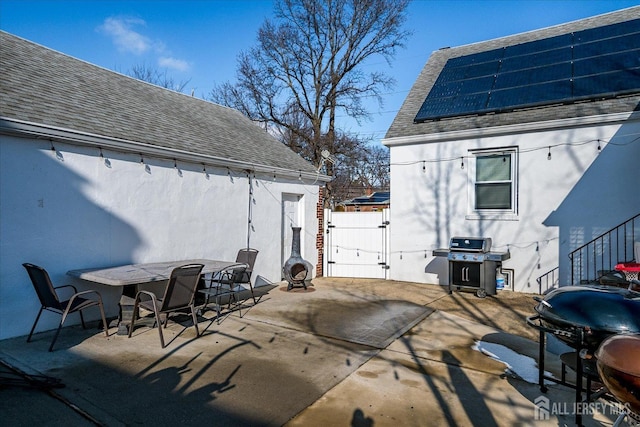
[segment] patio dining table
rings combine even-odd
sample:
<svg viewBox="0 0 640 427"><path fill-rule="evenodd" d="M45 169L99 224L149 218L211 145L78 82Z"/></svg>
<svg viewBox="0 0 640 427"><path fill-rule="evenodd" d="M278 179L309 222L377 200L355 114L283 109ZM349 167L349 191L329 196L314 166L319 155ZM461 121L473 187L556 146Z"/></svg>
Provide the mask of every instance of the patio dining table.
<svg viewBox="0 0 640 427"><path fill-rule="evenodd" d="M122 293L119 304L120 308L118 320L118 335L127 335L129 323L133 314L134 299L139 285L164 281L168 280L174 268L188 264L204 264L201 275L216 273L232 267L245 265L234 261L230 261L203 259L187 259L187 260L163 262L131 264L109 267L89 268L70 270L66 274L70 276L95 283L122 288Z"/></svg>

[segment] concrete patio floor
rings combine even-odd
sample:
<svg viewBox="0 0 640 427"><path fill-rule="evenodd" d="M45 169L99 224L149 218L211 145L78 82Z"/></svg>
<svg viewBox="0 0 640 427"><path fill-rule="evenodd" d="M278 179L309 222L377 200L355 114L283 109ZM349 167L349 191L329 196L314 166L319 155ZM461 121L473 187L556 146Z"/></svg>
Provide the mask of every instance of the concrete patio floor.
<svg viewBox="0 0 640 427"><path fill-rule="evenodd" d="M499 327L437 309L437 302L456 298L474 309L482 320L505 316L504 303L531 296L506 292L481 300L470 294L449 295L442 286L379 280L318 278L308 290L286 291L286 284L278 283L260 288L263 295L256 306L225 316L219 325L214 321L215 311L203 312L199 326L202 334L198 339L187 315L165 329L166 348L161 349L157 330L142 326L135 329L132 338L116 335L113 327L108 338L96 328L84 330L78 326L63 328L53 353L47 352L53 332L39 333L29 344L21 337L0 341L0 359L27 374L58 378L65 386L45 391L34 388L0 387L0 409L4 426L149 425L250 426L510 426L521 425L544 426L573 425L574 391L552 383L547 394L552 409L547 420L536 420L536 400L542 395L535 381L522 376L514 365L509 371L502 356L490 357L491 349L501 349L536 363L538 343ZM613 425L616 409L601 403L592 414L583 416L584 426ZM557 356L547 356L547 370L559 376Z"/></svg>

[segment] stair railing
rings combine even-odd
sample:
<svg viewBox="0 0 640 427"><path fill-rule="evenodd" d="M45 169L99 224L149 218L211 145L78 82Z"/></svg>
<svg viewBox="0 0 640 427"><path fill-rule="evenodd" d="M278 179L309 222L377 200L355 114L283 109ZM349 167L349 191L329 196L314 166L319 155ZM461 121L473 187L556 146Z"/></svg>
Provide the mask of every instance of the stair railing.
<svg viewBox="0 0 640 427"><path fill-rule="evenodd" d="M538 294L542 295L544 293L551 289L559 287L559 267L555 267L555 268L542 275L536 279L538 286Z"/></svg>
<svg viewBox="0 0 640 427"><path fill-rule="evenodd" d="M613 270L616 264L633 260L634 256L634 244L636 237L640 238L640 213L616 226L576 249L569 254L571 262L571 284L583 284L595 282L604 274Z"/></svg>

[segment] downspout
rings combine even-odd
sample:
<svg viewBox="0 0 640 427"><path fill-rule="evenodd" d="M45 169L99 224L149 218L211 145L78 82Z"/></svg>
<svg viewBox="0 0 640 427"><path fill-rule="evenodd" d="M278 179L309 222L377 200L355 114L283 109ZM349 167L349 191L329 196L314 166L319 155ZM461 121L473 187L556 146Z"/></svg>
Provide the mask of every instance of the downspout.
<svg viewBox="0 0 640 427"><path fill-rule="evenodd" d="M248 249L251 247L250 244L251 233L253 229L252 220L252 215L253 193L253 178L250 172L248 172L249 193L248 208L248 213L247 236L247 243L246 248Z"/></svg>

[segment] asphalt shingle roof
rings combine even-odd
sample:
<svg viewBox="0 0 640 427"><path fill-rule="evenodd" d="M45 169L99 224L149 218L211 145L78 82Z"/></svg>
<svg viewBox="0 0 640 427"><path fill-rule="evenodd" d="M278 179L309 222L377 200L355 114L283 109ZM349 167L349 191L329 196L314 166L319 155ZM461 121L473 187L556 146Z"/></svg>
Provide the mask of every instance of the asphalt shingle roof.
<svg viewBox="0 0 640 427"><path fill-rule="evenodd" d="M295 171L316 172L313 166L236 110L149 84L68 56L7 33L0 31L0 115L2 119L17 120L127 141L263 166Z"/></svg>
<svg viewBox="0 0 640 427"><path fill-rule="evenodd" d="M542 121L636 111L640 103L640 92L614 98L569 104L556 104L492 114L461 116L420 123L413 123L416 115L444 67L448 59L474 54L587 29L640 18L640 6L638 6L611 13L539 30L473 44L452 48L444 48L434 52L426 63L384 138L407 137L498 126L513 125Z"/></svg>

